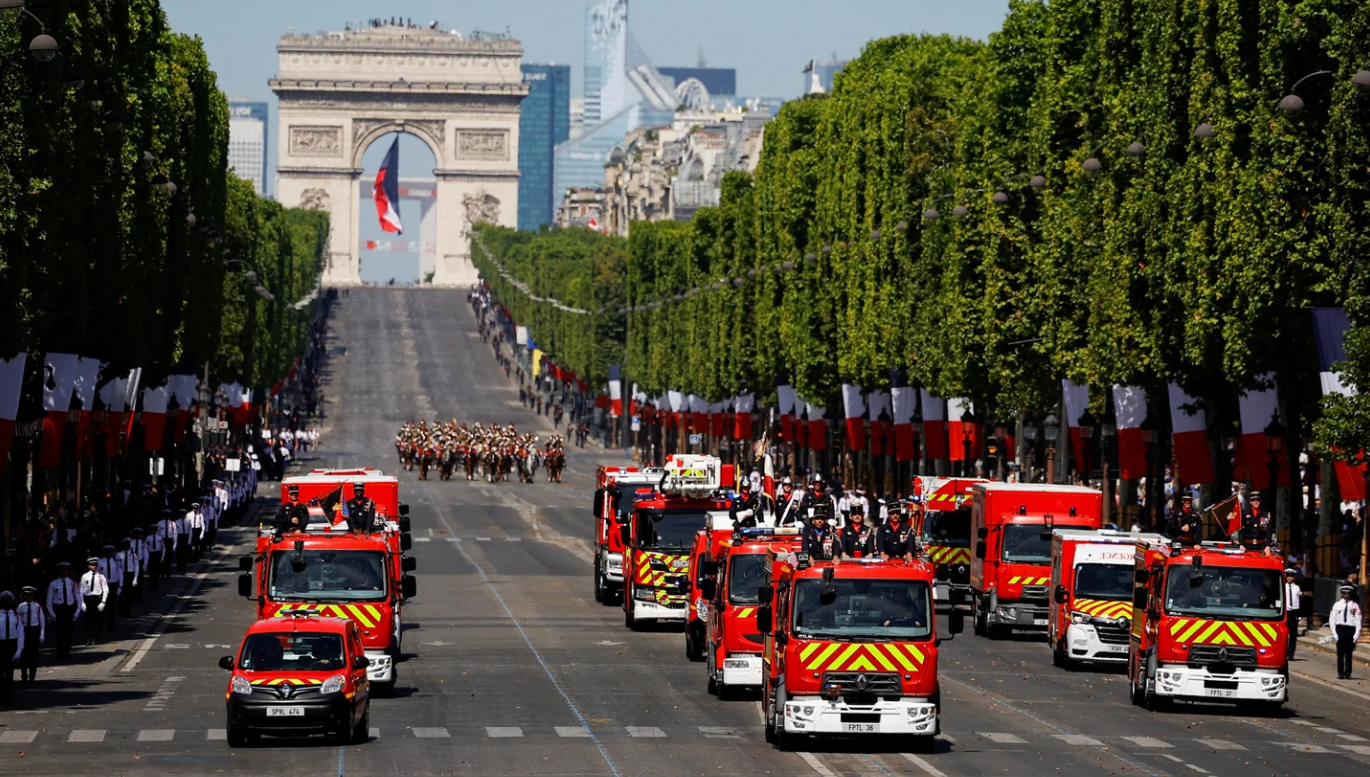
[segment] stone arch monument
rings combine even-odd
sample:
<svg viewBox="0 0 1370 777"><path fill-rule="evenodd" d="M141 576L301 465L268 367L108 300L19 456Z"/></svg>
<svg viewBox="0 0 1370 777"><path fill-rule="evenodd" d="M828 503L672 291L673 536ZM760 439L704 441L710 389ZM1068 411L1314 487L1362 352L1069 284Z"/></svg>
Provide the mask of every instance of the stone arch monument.
<svg viewBox="0 0 1370 777"><path fill-rule="evenodd" d="M520 69L521 45L517 40L489 36L473 39L434 30L384 26L362 30L281 37L279 45L279 73L269 84L279 98L279 149L277 195L283 205L328 211L332 225L323 283L330 286L360 285L359 217L366 218L361 203L370 201L371 181L362 180L361 157L369 145L390 132L406 132L422 140L431 150L437 163L437 232L433 285L469 285L478 277L470 261L469 238L471 223L483 221L516 227L517 208L519 104L527 92ZM416 223L407 232L419 234Z"/></svg>

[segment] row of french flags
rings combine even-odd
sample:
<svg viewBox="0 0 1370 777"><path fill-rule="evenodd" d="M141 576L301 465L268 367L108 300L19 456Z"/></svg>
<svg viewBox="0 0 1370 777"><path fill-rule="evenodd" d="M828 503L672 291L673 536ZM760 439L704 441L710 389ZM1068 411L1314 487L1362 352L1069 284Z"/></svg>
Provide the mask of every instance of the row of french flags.
<svg viewBox="0 0 1370 777"><path fill-rule="evenodd" d="M168 414L172 416L175 443L183 442L195 399L197 380L193 374L171 375L163 386L141 387L142 369L116 374L98 359L65 353L49 353L44 356L42 398L44 413L38 467L55 467L60 463L66 428L72 410L77 411L76 452L79 457L93 454L94 412L106 412L102 431L106 436L105 456L118 456L132 429L135 413L142 412L145 450L162 451ZM4 469L12 442L26 372L27 354L21 353L9 359L0 359L0 472ZM220 385L236 423L245 424L250 416L251 390L234 383Z"/></svg>

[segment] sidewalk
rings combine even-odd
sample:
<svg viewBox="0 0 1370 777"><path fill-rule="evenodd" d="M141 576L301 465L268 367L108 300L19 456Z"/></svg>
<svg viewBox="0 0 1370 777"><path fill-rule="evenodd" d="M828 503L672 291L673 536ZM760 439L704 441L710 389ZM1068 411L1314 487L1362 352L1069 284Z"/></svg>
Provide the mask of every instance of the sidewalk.
<svg viewBox="0 0 1370 777"><path fill-rule="evenodd" d="M1311 697L1324 692L1324 688L1329 688L1370 701L1370 645L1360 644L1355 654L1355 666L1351 680L1337 680L1335 644L1319 645L1317 640L1330 632L1326 629L1311 632L1299 638L1294 661L1290 662L1291 696L1297 696L1301 699Z"/></svg>

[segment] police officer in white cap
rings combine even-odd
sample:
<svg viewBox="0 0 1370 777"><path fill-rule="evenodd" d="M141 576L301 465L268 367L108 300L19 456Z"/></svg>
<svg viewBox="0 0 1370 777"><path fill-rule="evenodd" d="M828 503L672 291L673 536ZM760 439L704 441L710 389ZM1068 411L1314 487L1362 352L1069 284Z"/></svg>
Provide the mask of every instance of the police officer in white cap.
<svg viewBox="0 0 1370 777"><path fill-rule="evenodd" d="M86 646L93 645L100 634L103 622L102 613L106 610L110 593L110 589L106 576L98 570L100 559L96 557L90 557L87 562L88 571L80 578L80 593L86 613Z"/></svg>
<svg viewBox="0 0 1370 777"><path fill-rule="evenodd" d="M1354 597L1355 589L1349 585L1342 585L1339 590L1342 597L1332 606L1329 616L1329 621L1333 626L1337 639L1338 679L1351 679L1354 649L1359 638L1362 625L1362 612Z"/></svg>
<svg viewBox="0 0 1370 777"><path fill-rule="evenodd" d="M17 615L14 610L15 602L13 593L6 591L0 593L0 699L8 699L12 695L13 685L13 669L24 648L24 631Z"/></svg>
<svg viewBox="0 0 1370 777"><path fill-rule="evenodd" d="M54 622L54 643L57 659L61 660L68 657L73 641L74 624L85 608L78 583L70 577L70 562L63 561L57 564L58 577L49 584L46 601L49 615Z"/></svg>
<svg viewBox="0 0 1370 777"><path fill-rule="evenodd" d="M116 630L117 617L124 579L122 564L116 556L115 548L112 544L103 547L104 557L99 559L97 570L104 576L109 593L107 601L108 605L104 610L107 629L112 633Z"/></svg>
<svg viewBox="0 0 1370 777"><path fill-rule="evenodd" d="M45 639L46 634L45 629L46 616L41 603L36 600L37 589L33 586L24 586L21 593L23 600L15 610L23 631L24 643L19 659L22 683L36 680L39 650Z"/></svg>

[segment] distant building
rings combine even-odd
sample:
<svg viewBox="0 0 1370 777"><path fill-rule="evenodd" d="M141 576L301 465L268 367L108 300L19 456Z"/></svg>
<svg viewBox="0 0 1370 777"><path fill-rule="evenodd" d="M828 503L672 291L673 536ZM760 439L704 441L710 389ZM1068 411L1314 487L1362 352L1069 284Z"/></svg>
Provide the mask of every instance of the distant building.
<svg viewBox="0 0 1370 777"><path fill-rule="evenodd" d="M569 138L574 139L580 136L584 129L584 123L585 101L583 97L581 98L572 98L569 102L570 124L570 131Z"/></svg>
<svg viewBox="0 0 1370 777"><path fill-rule="evenodd" d="M267 127L269 107L266 102L252 102L245 99L233 99L229 101L230 113L230 134L228 154L228 166L240 178L251 181L257 194L265 197L268 162L268 134Z"/></svg>
<svg viewBox="0 0 1370 777"><path fill-rule="evenodd" d="M831 93L833 89L835 76L846 65L848 61L838 61L835 54L833 60L827 61L818 61L814 62L814 68L818 75L818 79L825 92ZM808 93L810 89L810 77L806 71L804 78L804 87L800 94Z"/></svg>
<svg viewBox="0 0 1370 777"><path fill-rule="evenodd" d="M566 65L522 64L523 80L529 87L529 94L522 100L519 127L519 172L518 229L536 231L540 226L552 224L556 202L554 183L554 154L556 146L570 139L570 67Z"/></svg>
<svg viewBox="0 0 1370 777"><path fill-rule="evenodd" d="M674 86L678 86L687 79L692 78L699 80L713 97L736 95L736 70L732 68L684 67L660 67L656 69L660 74L672 80Z"/></svg>

